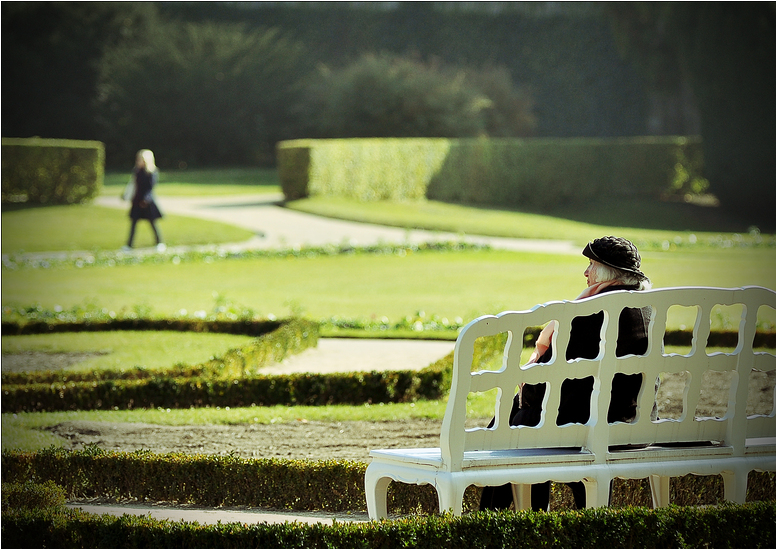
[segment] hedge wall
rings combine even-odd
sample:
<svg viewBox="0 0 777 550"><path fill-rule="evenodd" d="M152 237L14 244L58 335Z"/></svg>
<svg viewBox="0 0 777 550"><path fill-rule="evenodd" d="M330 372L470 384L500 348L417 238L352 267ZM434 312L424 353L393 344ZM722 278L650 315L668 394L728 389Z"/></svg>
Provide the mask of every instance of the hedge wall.
<svg viewBox="0 0 777 550"><path fill-rule="evenodd" d="M103 143L96 141L59 140L34 138L25 139L17 138L2 138L2 202L41 204L71 204L84 202L92 199L98 194L103 184L105 151Z"/></svg>
<svg viewBox="0 0 777 550"><path fill-rule="evenodd" d="M633 138L422 139L359 139L286 141L278 144L278 166L282 187L288 200L317 195L342 196L365 201L430 199L453 202L513 206L551 206L564 202L590 199L605 194L657 197L672 188L678 164L686 173L697 174L701 166L701 141L697 138L673 137L639 137Z"/></svg>

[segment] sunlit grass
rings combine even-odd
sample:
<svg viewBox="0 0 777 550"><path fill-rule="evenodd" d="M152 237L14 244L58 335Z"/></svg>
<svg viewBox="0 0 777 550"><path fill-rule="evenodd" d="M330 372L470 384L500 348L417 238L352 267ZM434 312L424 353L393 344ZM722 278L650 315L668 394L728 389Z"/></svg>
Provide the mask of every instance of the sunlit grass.
<svg viewBox="0 0 777 550"><path fill-rule="evenodd" d="M281 192L277 170L261 168L224 168L220 169L195 169L164 171L160 172L159 183L154 192L161 197L214 196L277 193ZM130 172L110 171L105 174L104 186L100 194L112 196L120 194L128 180Z"/></svg>
<svg viewBox="0 0 777 550"><path fill-rule="evenodd" d="M428 252L399 256L361 254L307 258L261 258L207 262L190 262L75 268L3 270L2 305L28 306L38 304L47 309L75 307L89 302L116 312L133 310L136 305L148 305L153 315L174 316L183 311L212 310L216 294L255 311L259 316L285 316L293 312L318 320L332 317L401 319L420 310L451 319L458 317L468 321L486 313L526 309L547 301L575 298L584 286L584 256L523 253L494 251ZM678 253L645 253L642 264L656 288L688 285L731 287L757 285L775 288L774 252L767 249L729 249L689 255Z"/></svg>
<svg viewBox="0 0 777 550"><path fill-rule="evenodd" d="M251 341L252 337L226 334L162 331L106 331L94 332L60 333L2 337L2 354L8 354L35 351L51 354L58 353L91 353L98 354L68 367L72 371L126 370L138 367L161 369L179 364L198 364L223 354L228 350L244 346Z"/></svg>
<svg viewBox="0 0 777 550"><path fill-rule="evenodd" d="M126 211L86 204L87 205L56 206L9 211L2 214L2 254L28 252L118 250L126 243L130 227L129 206ZM253 232L228 224L168 214L163 211L164 217L157 223L167 246L191 245L245 241L253 236ZM153 246L156 242L149 224L142 220L137 227L134 246L139 248Z"/></svg>

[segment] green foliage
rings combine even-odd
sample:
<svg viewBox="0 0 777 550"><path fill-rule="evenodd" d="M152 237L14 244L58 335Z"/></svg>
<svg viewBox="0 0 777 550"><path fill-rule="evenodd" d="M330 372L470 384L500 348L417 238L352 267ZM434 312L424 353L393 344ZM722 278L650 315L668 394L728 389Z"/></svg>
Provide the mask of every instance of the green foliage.
<svg viewBox="0 0 777 550"><path fill-rule="evenodd" d="M123 43L107 51L101 60L99 106L106 135L113 147L109 152L113 159L131 159L139 143L155 151L160 166L204 166L253 163L272 164L275 141L283 138L294 86L305 63L302 45L275 29L249 29L236 24L196 23L164 23L147 41Z"/></svg>
<svg viewBox="0 0 777 550"><path fill-rule="evenodd" d="M37 510L62 507L66 501L66 495L64 489L50 480L43 483L38 483L28 480L23 482L9 483L2 483L2 512L30 509L28 510Z"/></svg>
<svg viewBox="0 0 777 550"><path fill-rule="evenodd" d="M677 180L676 172L689 173L699 167L683 165L686 156L698 159L699 142L683 138L549 139L481 139L427 139L299 140L278 144L278 159L282 188L290 200L310 195L342 196L362 201L430 199L456 203L549 208L561 204L589 200L603 195L657 197L668 190Z"/></svg>
<svg viewBox="0 0 777 550"><path fill-rule="evenodd" d="M28 139L2 138L2 202L23 203L46 205L53 204L74 204L88 201L98 194L103 184L104 172L104 145L100 142L92 141Z"/></svg>
<svg viewBox="0 0 777 550"><path fill-rule="evenodd" d="M288 199L312 195L344 196L364 201L389 200L411 200L425 198L428 184L441 168L450 147L449 141L444 139L349 139L345 140L297 140L278 144L279 175L284 193L289 192Z"/></svg>
<svg viewBox="0 0 777 550"><path fill-rule="evenodd" d="M466 137L484 134L494 136L530 136L535 123L530 107L531 103L525 93L515 90L506 69L500 68L470 70L438 62L426 63L414 59L385 54L366 54L340 70L321 67L307 87L301 109L303 118L310 126L309 136L330 138L405 137Z"/></svg>
<svg viewBox="0 0 777 550"><path fill-rule="evenodd" d="M127 515L121 517L99 516L74 510L3 513L3 542L7 547L117 548L403 548L772 548L775 542L774 503L754 503L741 506L729 505L709 508L669 507L653 511L642 508L622 510L600 509L558 513L514 512L481 512L460 517L441 515L375 522L336 522L332 525L289 523L229 524L203 525Z"/></svg>
<svg viewBox="0 0 777 550"><path fill-rule="evenodd" d="M142 320L115 320L86 324L33 322L23 326L4 323L3 332L30 333L45 331L114 330L128 329L218 331L246 334L261 334L252 344L228 352L201 365L178 365L160 370L137 368L124 371L11 373L3 375L4 411L104 409L144 407L235 406L262 403L265 398L273 403L316 398L299 396L296 392L304 392L310 381L284 384L260 375L262 366L316 345L318 336L318 324L300 319L283 322L154 321ZM390 395L396 395L399 382L395 379L385 385ZM318 394L332 400L331 394L320 388Z"/></svg>
<svg viewBox="0 0 777 550"><path fill-rule="evenodd" d="M94 445L79 451L70 451L52 447L36 452L2 451L2 477L10 483L30 479L55 482L76 498L94 497L187 503L205 506L240 506L277 508L293 510L365 511L364 476L367 464L358 461L338 460L246 459L231 455L223 456L172 453L158 454L147 451L126 452L104 451ZM387 502L391 514L434 514L439 509L436 494L432 486L390 483ZM719 476L689 476L672 479L672 498L675 505L720 504L722 495ZM627 513L631 506L650 506L649 492L645 486L647 480L618 480L613 497L613 507ZM752 472L749 479L747 500L773 500L775 477L773 472ZM465 511L477 511L480 489L470 486L464 494ZM554 491L552 509L559 509L560 494ZM712 494L700 499L699 491Z"/></svg>

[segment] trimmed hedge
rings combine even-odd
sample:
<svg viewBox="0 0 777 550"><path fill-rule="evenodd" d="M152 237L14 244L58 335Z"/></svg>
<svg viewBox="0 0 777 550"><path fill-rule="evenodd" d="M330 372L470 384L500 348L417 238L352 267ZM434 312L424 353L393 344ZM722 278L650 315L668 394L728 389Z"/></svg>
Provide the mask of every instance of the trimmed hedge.
<svg viewBox="0 0 777 550"><path fill-rule="evenodd" d="M180 364L168 369L132 369L122 373L109 371L94 373L59 371L3 374L2 412L22 412L148 408L188 408L194 406L226 407L288 405L313 405L409 402L421 399L434 400L445 396L451 383L453 352L420 371L355 372L327 374L301 373L267 376L261 374L261 366L317 344L318 324L298 319L283 322L245 322L138 320L109 321L94 323L55 323L35 322L24 325L3 323L3 334L28 334L42 332L90 330L194 330L252 334L278 327L244 348L229 351L223 357L195 366ZM505 335L477 340L472 369L477 370L505 348ZM711 333L709 345L736 346L737 333ZM690 345L690 332L668 332L664 340L669 345ZM760 335L758 344L774 346L774 332ZM532 346L540 329L526 332L524 346Z"/></svg>
<svg viewBox="0 0 777 550"><path fill-rule="evenodd" d="M4 513L2 519L3 545L15 548L305 548L749 548L775 548L775 503L755 503L742 506L729 505L711 508L669 507L656 510L637 508L622 510L600 509L555 513L521 512L481 512L460 517L445 515L376 522L337 522L333 525L290 523L227 524L205 525L126 515L121 517L103 516L72 510Z"/></svg>
<svg viewBox="0 0 777 550"><path fill-rule="evenodd" d="M228 351L222 356L197 365L188 365L181 363L162 369L135 368L122 371L70 371L66 370L27 372L11 372L2 374L3 386L43 384L62 384L111 380L136 380L156 378L241 377L256 375L264 365L282 360L287 356L317 345L319 334L319 323L301 319L292 319L280 321L213 321L132 319L82 323L75 322L57 323L34 322L21 325L14 323L2 323L3 335L23 335L62 332L95 332L125 330L138 331L144 330L153 331L209 332L256 336L255 340L246 346Z"/></svg>
<svg viewBox="0 0 777 550"><path fill-rule="evenodd" d="M66 495L64 489L50 480L44 483L36 483L29 480L19 483L2 483L2 512L14 510L27 509L38 509L57 508L63 506L66 502Z"/></svg>
<svg viewBox="0 0 777 550"><path fill-rule="evenodd" d="M73 204L88 201L96 196L103 184L105 151L103 143L96 141L59 140L35 138L26 139L16 138L2 138L2 202L41 204Z"/></svg>
<svg viewBox="0 0 777 550"><path fill-rule="evenodd" d="M342 196L365 201L431 199L452 202L512 206L552 206L559 203L591 199L604 194L656 197L672 189L679 169L685 174L698 174L701 164L701 141L697 138L675 137L639 137L635 138L594 138L414 139L351 139L297 140L278 143L277 149L280 180L287 201L314 195Z"/></svg>
<svg viewBox="0 0 777 550"><path fill-rule="evenodd" d="M297 510L362 511L366 509L364 478L367 464L359 461L339 460L246 459L240 457L174 453L157 454L147 451L127 452L105 451L93 445L78 452L54 447L35 452L6 451L2 452L2 477L5 482L51 481L63 487L71 498L107 498L173 502L206 506L247 506ZM672 503L679 505L708 505L723 502L723 489L721 476L688 476L673 478L671 486ZM387 502L390 513L435 513L438 508L437 494L430 485L390 483ZM651 506L648 480L638 479L632 480L616 479L613 488L612 507ZM751 472L748 481L747 500L774 500L775 476L774 472ZM551 510L572 506L571 494L566 486L554 483ZM464 509L469 511L478 509L480 490L472 485L464 493Z"/></svg>
<svg viewBox="0 0 777 550"><path fill-rule="evenodd" d="M315 461L280 459L245 459L233 456L171 454L156 454L146 451L130 452L111 452L91 446L82 451L70 451L54 447L33 453L9 451L2 454L2 478L13 483L31 479L54 482L62 487L71 498L88 498L95 497L188 503L206 506L238 506L267 507L295 510L321 510L336 511L365 510L364 476L367 464L358 461L340 460ZM389 508L395 513L432 512L437 509L437 495L430 486L392 484L389 491ZM470 510L477 504L477 489L470 487L466 498Z"/></svg>
<svg viewBox="0 0 777 550"><path fill-rule="evenodd" d="M285 405L313 405L403 402L421 399L440 399L444 390L441 384L442 372L426 370L422 371L366 372L323 375L306 373L272 376L255 376L213 379L209 377L183 378L158 377L138 380L112 380L42 384L10 385L3 387L2 412L30 412L76 410L102 410L144 408L235 407Z"/></svg>

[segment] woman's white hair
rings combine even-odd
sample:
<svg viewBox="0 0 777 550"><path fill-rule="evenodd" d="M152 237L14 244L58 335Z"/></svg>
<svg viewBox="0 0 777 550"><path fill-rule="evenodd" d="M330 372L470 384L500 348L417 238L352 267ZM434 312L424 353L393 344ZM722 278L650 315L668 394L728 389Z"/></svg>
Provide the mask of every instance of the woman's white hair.
<svg viewBox="0 0 777 550"><path fill-rule="evenodd" d="M643 278L635 274L625 271L594 261L593 268L596 282L616 281L623 285L630 286L637 286L639 290L648 290L652 287L652 283L647 277Z"/></svg>
<svg viewBox="0 0 777 550"><path fill-rule="evenodd" d="M145 168L146 172L151 173L156 171L155 159L152 151L147 149L143 149L137 152L137 156L142 157L145 164Z"/></svg>

